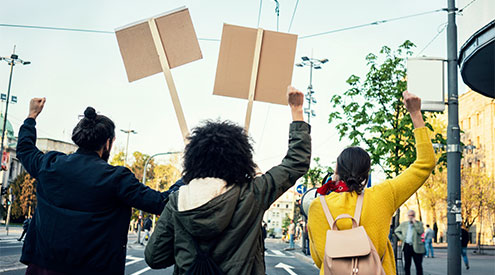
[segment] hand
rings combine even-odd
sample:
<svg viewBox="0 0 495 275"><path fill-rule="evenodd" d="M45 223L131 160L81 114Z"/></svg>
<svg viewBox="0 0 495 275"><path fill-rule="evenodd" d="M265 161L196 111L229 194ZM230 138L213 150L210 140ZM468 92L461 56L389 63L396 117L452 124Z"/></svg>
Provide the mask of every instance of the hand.
<svg viewBox="0 0 495 275"><path fill-rule="evenodd" d="M421 110L421 99L417 96L413 94L408 92L409 91L404 91L403 94L403 101L405 106L409 113L413 113L420 112Z"/></svg>
<svg viewBox="0 0 495 275"><path fill-rule="evenodd" d="M404 92L403 93L403 101L406 108L410 114L414 127L415 128L420 128L425 126L425 125L421 111L421 99L415 95L406 91Z"/></svg>
<svg viewBox="0 0 495 275"><path fill-rule="evenodd" d="M37 117L41 112L43 108L46 101L46 98L34 98L30 100L29 113L28 118L31 118L36 119Z"/></svg>
<svg viewBox="0 0 495 275"><path fill-rule="evenodd" d="M287 90L287 95L288 103L291 109L293 121L304 121L303 113L303 109L304 95L302 92L291 86L289 86Z"/></svg>

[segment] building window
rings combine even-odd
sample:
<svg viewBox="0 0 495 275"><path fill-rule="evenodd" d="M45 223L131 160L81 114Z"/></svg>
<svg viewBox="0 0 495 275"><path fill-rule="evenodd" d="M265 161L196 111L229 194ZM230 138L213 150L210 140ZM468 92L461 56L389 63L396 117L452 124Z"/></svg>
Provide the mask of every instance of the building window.
<svg viewBox="0 0 495 275"><path fill-rule="evenodd" d="M481 125L480 124L480 115L478 112L476 116L477 118L477 126Z"/></svg>
<svg viewBox="0 0 495 275"><path fill-rule="evenodd" d="M471 127L471 117L469 117L468 120L468 129L472 128Z"/></svg>
<svg viewBox="0 0 495 275"><path fill-rule="evenodd" d="M288 206L290 205L286 204L286 208L290 207Z"/></svg>
<svg viewBox="0 0 495 275"><path fill-rule="evenodd" d="M477 137L477 141L476 148L480 149L481 147L480 141L480 137L478 135Z"/></svg>
<svg viewBox="0 0 495 275"><path fill-rule="evenodd" d="M464 128L463 124L465 123L463 123L464 121L465 120L461 120L461 129L465 129Z"/></svg>

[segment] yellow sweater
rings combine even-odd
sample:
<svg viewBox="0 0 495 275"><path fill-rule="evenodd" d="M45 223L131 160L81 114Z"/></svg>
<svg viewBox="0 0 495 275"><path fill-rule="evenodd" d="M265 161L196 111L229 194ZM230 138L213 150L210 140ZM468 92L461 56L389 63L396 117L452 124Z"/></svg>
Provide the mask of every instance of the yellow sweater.
<svg viewBox="0 0 495 275"><path fill-rule="evenodd" d="M417 158L413 164L397 177L383 182L365 190L360 224L364 227L368 235L372 241L378 253L383 259L382 263L386 274L395 274L395 262L392 247L388 239L391 219L396 210L411 196L419 189L429 176L435 165L434 151L426 127L422 127L414 130L416 142ZM324 257L324 250L326 238L326 232L330 227L325 216L319 199L315 199L310 205L308 217L308 230L310 241L310 248L312 257L315 263L320 269L320 274L323 274L322 262ZM334 218L345 213L352 215L353 217L357 198L357 194L353 192L338 193L334 192L324 197ZM338 229L350 229L352 226L350 218L337 221Z"/></svg>

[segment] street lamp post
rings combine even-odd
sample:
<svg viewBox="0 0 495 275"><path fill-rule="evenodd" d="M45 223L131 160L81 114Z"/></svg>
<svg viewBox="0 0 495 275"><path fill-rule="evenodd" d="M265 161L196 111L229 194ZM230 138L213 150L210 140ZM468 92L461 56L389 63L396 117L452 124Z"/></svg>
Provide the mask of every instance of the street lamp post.
<svg viewBox="0 0 495 275"><path fill-rule="evenodd" d="M120 131L126 133L127 135L127 139L125 152L124 165L125 166L127 161L128 147L129 141L129 137L131 133L133 134L137 134L137 132L136 131L131 129L125 130L121 129Z"/></svg>
<svg viewBox="0 0 495 275"><path fill-rule="evenodd" d="M461 210L460 165L461 156L460 139L460 130L458 122L458 83L457 36L456 17L457 9L455 6L455 0L448 0L447 49L448 99L448 116L447 139L447 180L448 184L447 205L447 217L448 227L447 231L448 251L447 274L461 275L461 243L460 239L461 233L460 226L462 222Z"/></svg>
<svg viewBox="0 0 495 275"><path fill-rule="evenodd" d="M294 64L298 67L310 66L310 76L308 90L305 97L308 103L308 108L303 109L306 115L307 113L308 119L308 123L310 123L310 118L316 116L315 112L311 109L311 105L312 103L316 104L316 100L313 96L314 93L312 83L312 74L313 68L316 69L322 69L321 65L327 63L329 59L319 59L309 58L306 56L301 57L302 61L303 62L299 63Z"/></svg>
<svg viewBox="0 0 495 275"><path fill-rule="evenodd" d="M143 178L142 182L145 186L146 182L147 167L150 161L155 157L163 155L179 154L183 152L166 152L164 153L158 153L151 156L146 160L144 167L143 174ZM141 223L138 223L138 230L137 243L140 243ZM138 215L142 217L143 213L141 209ZM155 223L155 219L156 215L154 215L153 220L153 226ZM158 191L158 182L156 188Z"/></svg>
<svg viewBox="0 0 495 275"><path fill-rule="evenodd" d="M14 50L10 57L0 57L0 61L6 61L10 67L10 74L9 79L7 96L6 103L5 115L4 116L2 132L0 148L0 157L2 157L2 161L3 163L3 156L5 148L4 147L4 143L6 127L7 121L8 109L10 97L11 86L14 66L17 64L28 65L32 62L28 61L24 61L18 57L15 53L15 45ZM8 228L10 217L10 213L12 202L8 205L8 212L9 214L7 218L6 225L7 236L8 234ZM2 177L2 182L1 189L8 188L8 186L4 187L4 177ZM4 166L1 162L1 166L6 168L6 165Z"/></svg>

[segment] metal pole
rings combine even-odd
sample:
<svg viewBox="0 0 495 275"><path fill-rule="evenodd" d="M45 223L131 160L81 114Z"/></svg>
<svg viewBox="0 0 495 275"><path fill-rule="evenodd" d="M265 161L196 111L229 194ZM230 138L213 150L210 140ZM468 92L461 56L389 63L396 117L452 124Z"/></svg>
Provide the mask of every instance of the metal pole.
<svg viewBox="0 0 495 275"><path fill-rule="evenodd" d="M13 75L14 61L11 62L11 67L9 80L8 89L7 95L6 108L4 116L2 133L1 142L0 157L1 155L3 160L4 146L4 140L6 128L7 120L8 108L10 96L11 85L12 75ZM2 179L2 187L3 185L4 176Z"/></svg>
<svg viewBox="0 0 495 275"><path fill-rule="evenodd" d="M128 146L129 142L130 130L128 130L127 133L127 137L126 148L124 162L124 166L126 165L128 152Z"/></svg>
<svg viewBox="0 0 495 275"><path fill-rule="evenodd" d="M448 249L448 253L447 274L457 275L461 275L461 253L460 230L460 225L462 221L461 211L460 168L460 159L461 155L460 144L460 131L458 123L458 79L457 56L457 40L456 13L455 0L448 0L448 18L447 33L448 85L448 117L447 140L447 156L448 190L447 207L448 229L447 233Z"/></svg>
<svg viewBox="0 0 495 275"><path fill-rule="evenodd" d="M153 155L146 160L144 167L143 174L143 178L142 182L145 186L146 182L146 177L147 167L149 163L154 157L162 155L177 154L182 152L166 152L164 153L158 153ZM138 223L138 230L137 243L140 243L141 223ZM143 213L141 209L138 215L142 217ZM154 219L155 221L155 216L154 214L153 221ZM154 221L153 222L153 227L154 225Z"/></svg>
<svg viewBox="0 0 495 275"><path fill-rule="evenodd" d="M308 98L307 97L308 102L308 124L310 123L311 111L312 92L312 73L313 67L314 65L312 61L310 63L310 83L308 87L308 94L307 92Z"/></svg>

